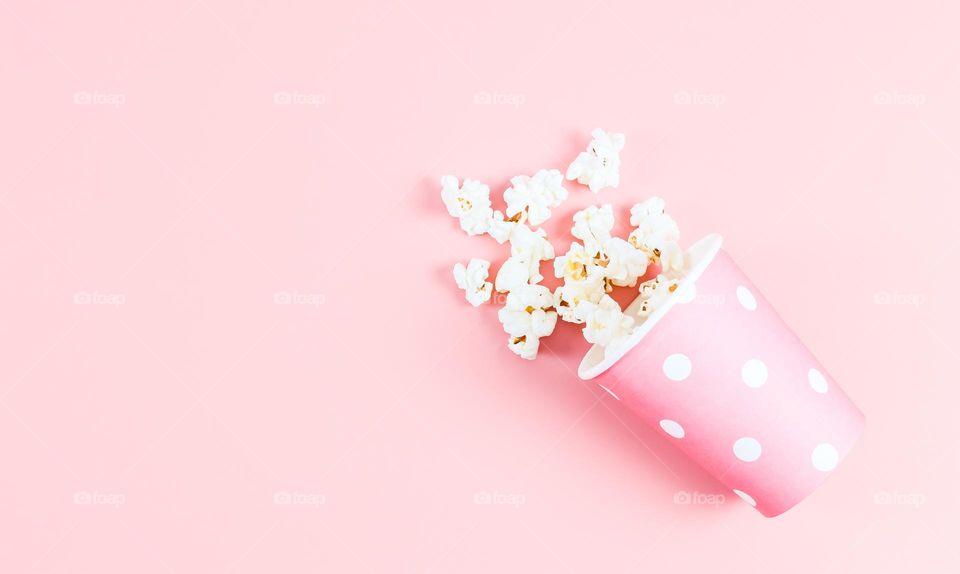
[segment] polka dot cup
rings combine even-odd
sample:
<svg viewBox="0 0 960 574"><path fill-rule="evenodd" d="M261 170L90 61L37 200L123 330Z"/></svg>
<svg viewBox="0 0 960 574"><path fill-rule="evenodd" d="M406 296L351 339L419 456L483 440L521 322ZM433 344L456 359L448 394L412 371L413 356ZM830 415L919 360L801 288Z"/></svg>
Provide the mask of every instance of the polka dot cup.
<svg viewBox="0 0 960 574"><path fill-rule="evenodd" d="M605 357L601 348L592 348L580 366L580 377L594 380L730 489L767 517L779 515L809 495L835 468L852 447L864 427L864 416L721 247L722 239L714 234L695 244L690 251L694 265L670 302L651 315L626 345ZM626 312L635 313L637 301Z"/></svg>

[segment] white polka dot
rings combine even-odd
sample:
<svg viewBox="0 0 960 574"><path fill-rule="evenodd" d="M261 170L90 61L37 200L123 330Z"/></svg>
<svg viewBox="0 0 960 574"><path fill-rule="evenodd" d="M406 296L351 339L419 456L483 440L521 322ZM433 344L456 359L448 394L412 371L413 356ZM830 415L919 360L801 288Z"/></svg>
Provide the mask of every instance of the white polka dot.
<svg viewBox="0 0 960 574"><path fill-rule="evenodd" d="M682 288L678 299L678 303L683 304L688 304L696 299L697 293L696 285L692 283L689 283Z"/></svg>
<svg viewBox="0 0 960 574"><path fill-rule="evenodd" d="M768 370L764 362L758 359L750 359L743 364L742 371L742 378L745 384L752 388L757 388L761 387L767 382L768 374Z"/></svg>
<svg viewBox="0 0 960 574"><path fill-rule="evenodd" d="M617 400L620 400L618 396L611 390L605 386L601 384L597 385L608 393L614 398Z"/></svg>
<svg viewBox="0 0 960 574"><path fill-rule="evenodd" d="M733 489L733 492L736 494L746 502L752 506L756 507L756 503L755 499L748 494L742 491L737 489Z"/></svg>
<svg viewBox="0 0 960 574"><path fill-rule="evenodd" d="M812 367L808 372L808 380L811 387L818 393L826 393L828 389L828 384L823 374L818 370Z"/></svg>
<svg viewBox="0 0 960 574"><path fill-rule="evenodd" d="M837 465L839 461L839 454L836 448L832 445L828 443L821 443L815 447L812 453L812 462L814 467L818 470L824 472L828 472L834 469Z"/></svg>
<svg viewBox="0 0 960 574"><path fill-rule="evenodd" d="M750 290L744 286L737 286L736 292L737 298L740 304L746 309L752 311L757 308L757 302L754 296Z"/></svg>
<svg viewBox="0 0 960 574"><path fill-rule="evenodd" d="M665 419L660 421L660 426L666 433L675 438L681 439L685 436L685 432L682 426L674 420Z"/></svg>
<svg viewBox="0 0 960 574"><path fill-rule="evenodd" d="M692 369L692 365L690 359L685 355L677 353L667 357L663 364L663 371L668 378L675 381L681 381L689 377Z"/></svg>
<svg viewBox="0 0 960 574"><path fill-rule="evenodd" d="M756 439L749 437L742 437L735 442L733 446L733 450L736 457L742 461L747 462L753 462L760 458L761 452L761 445Z"/></svg>

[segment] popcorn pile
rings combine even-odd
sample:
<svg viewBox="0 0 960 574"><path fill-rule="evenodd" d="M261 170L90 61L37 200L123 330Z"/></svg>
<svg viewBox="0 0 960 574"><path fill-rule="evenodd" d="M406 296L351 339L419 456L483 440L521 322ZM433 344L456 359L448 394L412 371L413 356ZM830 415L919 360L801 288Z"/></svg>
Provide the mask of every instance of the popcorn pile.
<svg viewBox="0 0 960 574"><path fill-rule="evenodd" d="M563 187L564 175L556 168L513 177L503 195L506 206L505 213L493 210L488 186L473 180L460 181L451 175L441 177L441 197L451 215L458 218L462 229L469 235L488 234L501 244L510 243L510 257L501 265L492 284L488 279L490 262L477 258L454 266L454 280L474 307L489 301L493 290L507 294L505 305L498 313L512 351L524 359L536 359L542 337L552 335L558 320L582 325L586 341L612 350L627 340L636 327L676 290L689 265L679 244L679 227L666 212L664 201L656 196L631 207L630 224L635 227L626 240L612 235L615 220L612 205L591 206L574 214L572 235L581 241L572 243L566 253L557 257L545 231L538 227L552 216L551 210L567 199L568 191ZM596 128L587 150L580 153L567 169L566 179L589 187L594 192L619 185L620 152L626 143L623 134L609 134ZM616 287L635 287L653 266L659 267L658 276L639 285L641 305L636 317L626 315L609 293ZM540 283L544 278L540 272L541 262L553 260L554 274L563 281L553 293Z"/></svg>

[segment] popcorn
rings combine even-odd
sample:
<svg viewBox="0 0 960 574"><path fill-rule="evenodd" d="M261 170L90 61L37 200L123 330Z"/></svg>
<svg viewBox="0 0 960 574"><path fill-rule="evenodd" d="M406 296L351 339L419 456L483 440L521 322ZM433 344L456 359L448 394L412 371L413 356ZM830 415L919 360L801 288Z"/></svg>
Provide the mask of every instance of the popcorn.
<svg viewBox="0 0 960 574"><path fill-rule="evenodd" d="M581 244L574 242L566 254L555 259L554 264L555 277L564 278L564 284L558 287L554 293L554 305L561 318L565 321L575 323L583 322L576 312L581 302L589 302L596 303L604 296L606 285L605 271Z"/></svg>
<svg viewBox="0 0 960 574"><path fill-rule="evenodd" d="M499 211L494 211L489 225L488 234L492 236L500 245L509 241L515 228L519 225L523 223L526 218L526 212L521 212L510 218L505 218L503 213Z"/></svg>
<svg viewBox="0 0 960 574"><path fill-rule="evenodd" d="M484 233L489 229L493 215L490 198L490 191L488 186L477 181L466 179L461 187L457 178L453 176L448 175L441 178L442 189L440 195L450 214L459 219L461 228L470 235L478 235Z"/></svg>
<svg viewBox="0 0 960 574"><path fill-rule="evenodd" d="M684 254L679 244L679 229L674 219L664 212L665 205L663 199L656 197L652 197L646 201L635 205L631 209L631 224L638 227L628 236L628 242L648 255L651 262L661 265L661 272L674 276L682 273L685 267Z"/></svg>
<svg viewBox="0 0 960 574"><path fill-rule="evenodd" d="M623 343L631 334L635 319L624 314L618 303L608 295L604 295L598 303L583 303L577 310L578 317L584 321L585 325L583 332L585 338L588 342L604 346L608 350L616 347Z"/></svg>
<svg viewBox="0 0 960 574"><path fill-rule="evenodd" d="M547 239L546 231L539 229L534 231L525 225L519 225L514 230L510 239L512 256L525 256L532 261L538 262L555 259L555 252L553 246ZM534 282L538 282L541 278Z"/></svg>
<svg viewBox="0 0 960 574"><path fill-rule="evenodd" d="M649 261L647 254L636 248L628 242L620 238L611 238L604 245L604 251L608 259L604 272L605 277L614 285L619 286L633 287L639 278L646 274Z"/></svg>
<svg viewBox="0 0 960 574"><path fill-rule="evenodd" d="M641 230L637 229L632 232L628 238L628 243L646 254L650 262L661 266L661 271L671 276L681 276L686 266L685 255L677 240L659 236L645 237Z"/></svg>
<svg viewBox="0 0 960 574"><path fill-rule="evenodd" d="M592 274L584 281L569 282L556 288L554 292L554 306L561 319L567 322L578 324L585 322L578 312L582 304L599 302L605 294L603 277L597 274Z"/></svg>
<svg viewBox="0 0 960 574"><path fill-rule="evenodd" d="M659 237L674 240L679 240L680 233L679 228L673 218L664 212L664 201L658 197L652 197L646 201L635 205L631 209L630 223L637 227L637 231L644 237Z"/></svg>
<svg viewBox="0 0 960 574"><path fill-rule="evenodd" d="M688 267L685 253L677 241L666 240L656 246L655 253L659 252L659 263L661 267L661 272L672 278L679 278L683 276L687 267Z"/></svg>
<svg viewBox="0 0 960 574"><path fill-rule="evenodd" d="M497 314L505 332L509 333L508 348L522 358L530 360L536 358L539 347L539 339L553 333L557 320L557 312L550 309L554 301L548 288L540 285L523 285L511 291L507 297L506 304Z"/></svg>
<svg viewBox="0 0 960 574"><path fill-rule="evenodd" d="M530 260L520 256L511 256L502 264L497 274L495 281L495 290L501 293L510 292L531 282L531 270L532 264ZM533 282L536 284L539 280ZM537 265L539 268L539 261Z"/></svg>
<svg viewBox="0 0 960 574"><path fill-rule="evenodd" d="M496 290L500 292L512 291L518 286L530 283L536 284L544 279L539 269L541 261L554 259L555 253L552 244L547 240L545 231L541 229L534 231L524 224L518 224L513 230L510 238L511 246L511 257L507 259L498 272L495 282Z"/></svg>
<svg viewBox="0 0 960 574"><path fill-rule="evenodd" d="M630 211L631 215L630 222L632 226L640 226L643 221L656 216L665 215L665 202L662 198L654 196L643 202L638 203L633 206Z"/></svg>
<svg viewBox="0 0 960 574"><path fill-rule="evenodd" d="M593 258L587 253L583 245L579 243L573 242L565 255L555 258L554 263L555 277L567 280L581 280L586 278L588 274L588 268L594 264Z"/></svg>
<svg viewBox="0 0 960 574"><path fill-rule="evenodd" d="M645 282L640 287L640 298L643 301L638 311L638 315L645 317L649 316L654 310L662 305L670 295L676 291L679 285L678 280L669 278L662 273L655 278Z"/></svg>
<svg viewBox="0 0 960 574"><path fill-rule="evenodd" d="M586 151L580 153L568 168L566 175L567 180L575 180L584 185L588 185L591 191L595 193L606 187L618 188L620 176L619 172L620 162L619 153L624 147L625 139L623 134L608 134L598 127L592 133L593 139Z"/></svg>
<svg viewBox="0 0 960 574"><path fill-rule="evenodd" d="M513 352L522 358L528 360L532 360L536 359L539 348L539 338L526 335L516 337L510 336L508 339L508 348Z"/></svg>
<svg viewBox="0 0 960 574"><path fill-rule="evenodd" d="M550 208L559 206L568 196L568 192L563 186L563 174L555 169L550 170L540 170L532 177L522 175L511 178L511 187L504 192L504 199L507 204L506 215L511 218L526 211L530 225L539 225L546 221L551 215Z"/></svg>
<svg viewBox="0 0 960 574"><path fill-rule="evenodd" d="M574 237L581 239L586 250L590 255L596 257L603 251L604 244L611 238L611 234L614 224L614 216L612 206L608 204L601 207L591 206L575 213L573 217L574 225L571 232Z"/></svg>
<svg viewBox="0 0 960 574"><path fill-rule="evenodd" d="M459 288L465 290L466 300L476 307L482 304L490 299L493 285L486 280L489 274L490 261L475 258L470 260L467 266L458 263L454 266L453 273L456 282Z"/></svg>

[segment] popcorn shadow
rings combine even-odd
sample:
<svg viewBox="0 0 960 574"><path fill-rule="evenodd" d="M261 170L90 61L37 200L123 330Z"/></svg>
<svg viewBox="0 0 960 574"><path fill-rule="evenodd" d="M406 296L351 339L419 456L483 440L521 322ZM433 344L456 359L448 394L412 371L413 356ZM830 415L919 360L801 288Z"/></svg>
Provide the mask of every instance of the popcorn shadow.
<svg viewBox="0 0 960 574"><path fill-rule="evenodd" d="M585 341L582 335L583 325L566 322L558 318L557 324L552 335L542 340L542 344L545 348L541 353L553 354L575 373L580 361L592 345Z"/></svg>

